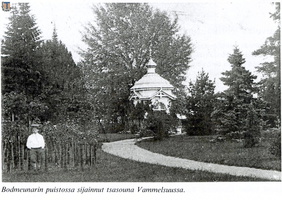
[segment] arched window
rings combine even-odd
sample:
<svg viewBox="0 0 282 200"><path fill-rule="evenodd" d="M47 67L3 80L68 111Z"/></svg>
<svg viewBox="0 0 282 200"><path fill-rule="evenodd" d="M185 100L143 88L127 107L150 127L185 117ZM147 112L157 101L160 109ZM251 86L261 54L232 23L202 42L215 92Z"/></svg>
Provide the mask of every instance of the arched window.
<svg viewBox="0 0 282 200"><path fill-rule="evenodd" d="M156 100L153 105L153 110L166 110L166 107L164 103L162 102L158 102L160 101Z"/></svg>

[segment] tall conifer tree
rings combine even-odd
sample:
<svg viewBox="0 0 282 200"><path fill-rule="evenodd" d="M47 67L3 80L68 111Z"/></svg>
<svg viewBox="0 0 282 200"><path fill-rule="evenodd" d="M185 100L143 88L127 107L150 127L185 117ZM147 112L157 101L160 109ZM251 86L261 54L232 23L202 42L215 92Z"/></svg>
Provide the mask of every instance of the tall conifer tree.
<svg viewBox="0 0 282 200"><path fill-rule="evenodd" d="M281 120L281 74L280 76L281 71L280 62L281 64L280 50L281 46L280 45L280 3L276 3L276 10L271 16L277 24L277 29L272 36L268 37L263 45L257 50L253 52L253 55L271 56L274 60L261 63L257 70L263 74L263 78L260 83L260 92L259 94L262 99L268 103L267 116L270 125L274 126L277 125L277 119Z"/></svg>
<svg viewBox="0 0 282 200"><path fill-rule="evenodd" d="M231 70L226 71L222 73L223 77L220 79L229 88L223 92L220 96L219 101L217 108L214 112L214 116L217 120L219 131L224 134L235 132L249 131L247 126L248 122L248 118L250 111L250 104L255 103L254 95L258 92L256 84L254 81L257 78L253 74L244 67L245 59L239 49L235 47L232 54L228 58L228 60L231 65Z"/></svg>
<svg viewBox="0 0 282 200"><path fill-rule="evenodd" d="M188 96L186 102L187 102L186 107L187 124L187 133L191 135L208 135L213 133L213 126L211 116L214 108L215 102L215 96L214 91L215 87L215 83L209 79L209 75L203 71L199 73L195 82L195 83L190 82L188 89Z"/></svg>
<svg viewBox="0 0 282 200"><path fill-rule="evenodd" d="M40 36L41 32L37 26L34 18L30 13L30 7L28 3L19 3L12 8L11 15L9 19L10 21L7 26L7 30L5 33L1 48L2 52L2 91L4 104L4 117L12 116L12 120L17 119L27 121L45 111L45 107L38 98L42 91L43 87L42 88L43 76L39 69L40 61L40 57L38 53L38 49L42 41Z"/></svg>
<svg viewBox="0 0 282 200"><path fill-rule="evenodd" d="M37 51L41 42L40 36L41 32L37 26L34 17L30 13L30 7L28 3L19 3L18 7L14 7L11 14L10 21L7 27L7 31L5 32L4 39L2 46L2 53L4 56L2 57L3 75L3 93L14 91L18 93L24 93L28 98L40 94L40 73L37 68L39 62L38 58Z"/></svg>
<svg viewBox="0 0 282 200"><path fill-rule="evenodd" d="M59 40L56 28L54 27L52 39L48 40L43 43L39 49L40 54L42 55L40 68L43 74L44 74L47 81L44 87L44 95L42 100L48 103L50 116L54 120L65 120L66 117L68 117L68 111L72 111L76 113L82 105L78 105L83 97L83 86L81 72L74 61L71 54L61 40Z"/></svg>

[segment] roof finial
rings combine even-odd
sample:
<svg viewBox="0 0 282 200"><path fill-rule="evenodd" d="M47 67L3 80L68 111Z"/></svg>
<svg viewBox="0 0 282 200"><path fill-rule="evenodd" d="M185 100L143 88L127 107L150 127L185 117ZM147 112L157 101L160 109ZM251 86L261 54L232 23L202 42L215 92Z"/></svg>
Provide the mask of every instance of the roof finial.
<svg viewBox="0 0 282 200"><path fill-rule="evenodd" d="M150 58L149 63L148 61L147 65L150 69L150 67L153 68L151 67L155 68L157 64L151 59L153 58Z"/></svg>
<svg viewBox="0 0 282 200"><path fill-rule="evenodd" d="M149 52L149 57L150 55L149 60L147 64L148 68L155 68L156 67L156 63L152 60L152 50L151 45L150 43Z"/></svg>

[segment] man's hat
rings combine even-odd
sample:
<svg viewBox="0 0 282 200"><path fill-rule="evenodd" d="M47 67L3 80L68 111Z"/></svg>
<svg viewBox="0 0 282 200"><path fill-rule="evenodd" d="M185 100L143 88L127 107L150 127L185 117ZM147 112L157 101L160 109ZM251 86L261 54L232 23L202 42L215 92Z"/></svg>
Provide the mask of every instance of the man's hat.
<svg viewBox="0 0 282 200"><path fill-rule="evenodd" d="M34 123L30 125L32 126L30 127L39 127L41 125L39 124Z"/></svg>

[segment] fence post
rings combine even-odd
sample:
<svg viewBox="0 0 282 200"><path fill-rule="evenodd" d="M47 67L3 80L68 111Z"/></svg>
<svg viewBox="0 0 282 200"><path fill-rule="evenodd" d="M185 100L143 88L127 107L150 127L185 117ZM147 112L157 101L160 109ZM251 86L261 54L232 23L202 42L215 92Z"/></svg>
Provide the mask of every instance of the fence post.
<svg viewBox="0 0 282 200"><path fill-rule="evenodd" d="M20 170L23 171L24 169L24 144L21 143L19 148L20 150L20 163L19 161L20 165Z"/></svg>
<svg viewBox="0 0 282 200"><path fill-rule="evenodd" d="M63 167L66 172L67 170L67 143L66 143L63 148Z"/></svg>
<svg viewBox="0 0 282 200"><path fill-rule="evenodd" d="M86 142L84 142L83 147L84 163L85 168L87 165L87 146Z"/></svg>
<svg viewBox="0 0 282 200"><path fill-rule="evenodd" d="M72 162L74 168L76 165L76 150L74 141L72 139L72 145L73 159L73 164Z"/></svg>
<svg viewBox="0 0 282 200"><path fill-rule="evenodd" d="M81 169L83 172L83 144L80 144L80 161Z"/></svg>
<svg viewBox="0 0 282 200"><path fill-rule="evenodd" d="M7 154L7 172L10 172L10 167L11 163L10 165L11 159L10 145L11 147L10 142L11 141L8 141L7 146L7 152L6 150Z"/></svg>
<svg viewBox="0 0 282 200"><path fill-rule="evenodd" d="M15 159L14 150L14 146L12 142L11 143L11 165L12 171L15 167Z"/></svg>
<svg viewBox="0 0 282 200"><path fill-rule="evenodd" d="M2 140L2 171L6 170L5 169L5 159L6 145L6 141L4 140Z"/></svg>
<svg viewBox="0 0 282 200"><path fill-rule="evenodd" d="M62 146L62 142L61 140L59 147L59 157L60 167L63 168L63 153Z"/></svg>
<svg viewBox="0 0 282 200"><path fill-rule="evenodd" d="M64 168L64 148L61 142L60 147L60 164L61 168L65 169Z"/></svg>
<svg viewBox="0 0 282 200"><path fill-rule="evenodd" d="M16 159L15 157L16 161L15 159L16 167L17 169L21 170L21 142L20 138L21 140L20 134L18 134L17 137L16 153Z"/></svg>
<svg viewBox="0 0 282 200"><path fill-rule="evenodd" d="M70 164L70 152L71 144L70 146L69 141L66 145L66 150L67 158L67 162L66 160L68 167Z"/></svg>
<svg viewBox="0 0 282 200"><path fill-rule="evenodd" d="M77 162L78 157L77 152L77 143L74 143L74 167L77 167L78 165L78 160Z"/></svg>
<svg viewBox="0 0 282 200"><path fill-rule="evenodd" d="M48 148L46 147L44 151L45 156L44 157L45 170L47 173L48 169Z"/></svg>
<svg viewBox="0 0 282 200"><path fill-rule="evenodd" d="M93 161L94 159L93 163L95 166L96 162L96 157L97 159L96 155L97 143L94 143L93 148Z"/></svg>
<svg viewBox="0 0 282 200"><path fill-rule="evenodd" d="M59 158L58 153L58 144L59 143L55 142L54 147L54 151L55 161L55 165L58 165L59 164L59 160L58 156Z"/></svg>
<svg viewBox="0 0 282 200"><path fill-rule="evenodd" d="M21 146L23 147L23 156L24 170L28 170L28 162L27 159L28 161L27 148L24 146L26 145Z"/></svg>
<svg viewBox="0 0 282 200"><path fill-rule="evenodd" d="M78 143L76 143L76 159L77 157L76 162L76 167L79 167L80 165L80 158L81 160L80 153L80 144Z"/></svg>
<svg viewBox="0 0 282 200"><path fill-rule="evenodd" d="M31 165L30 154L30 150L27 150L27 154L28 166L28 171L32 170L31 169Z"/></svg>
<svg viewBox="0 0 282 200"><path fill-rule="evenodd" d="M89 164L92 169L92 143L90 143L89 146Z"/></svg>
<svg viewBox="0 0 282 200"><path fill-rule="evenodd" d="M72 139L72 144L71 148L72 156L72 167L75 167L75 164L76 154L75 151L76 153L75 148L75 144L73 140L73 137Z"/></svg>

